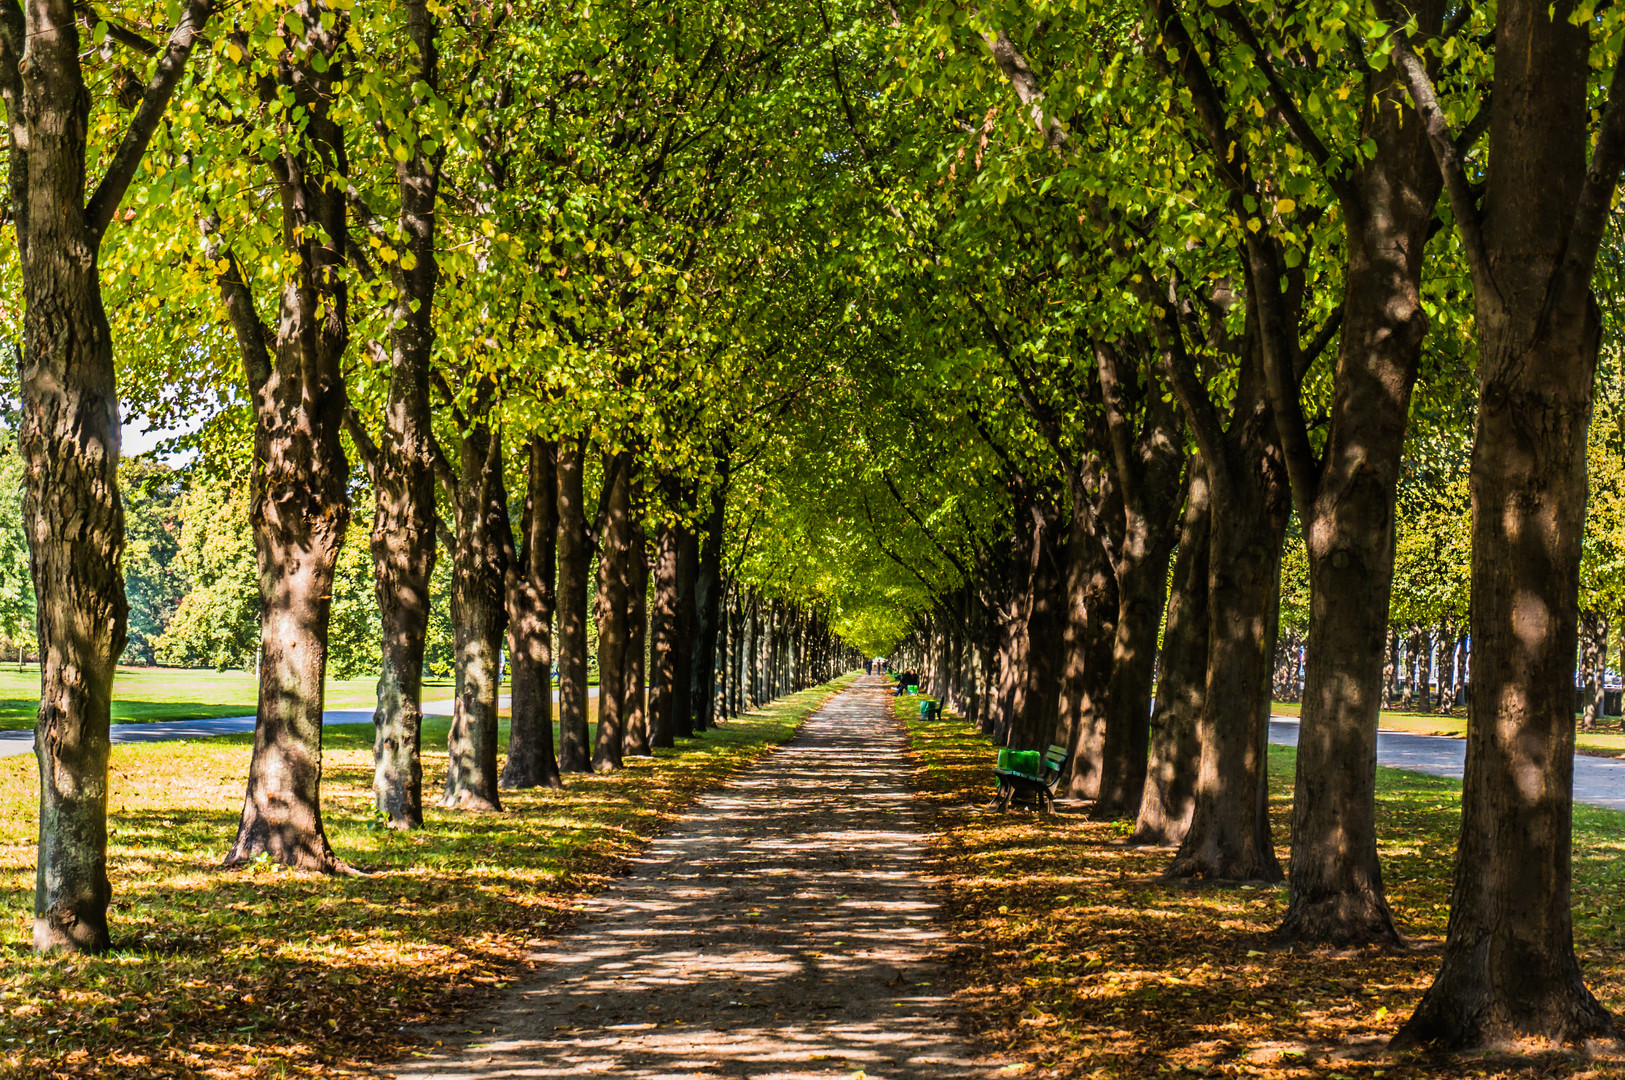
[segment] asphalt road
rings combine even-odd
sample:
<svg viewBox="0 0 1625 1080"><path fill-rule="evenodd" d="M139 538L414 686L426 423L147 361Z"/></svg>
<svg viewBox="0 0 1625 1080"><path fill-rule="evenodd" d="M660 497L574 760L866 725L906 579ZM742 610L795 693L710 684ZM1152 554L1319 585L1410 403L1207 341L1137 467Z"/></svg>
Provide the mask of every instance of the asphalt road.
<svg viewBox="0 0 1625 1080"><path fill-rule="evenodd" d="M141 722L114 724L111 729L111 743L118 744L181 740L254 731L256 719L254 715L184 721ZM34 740L32 731L0 731L0 758L33 753ZM373 715L372 709L327 710L323 717L323 725L371 724ZM449 716L452 711L453 699L424 703L424 714L434 716ZM500 707L508 707L512 701L505 694L499 700ZM598 687L590 687L589 697L597 697ZM559 692L554 690L554 701L559 700Z"/></svg>
<svg viewBox="0 0 1625 1080"><path fill-rule="evenodd" d="M1457 738L1385 731L1378 734L1378 761L1382 765L1460 780L1464 771L1466 740ZM1625 810L1625 760L1603 758L1577 754L1574 759L1574 796L1576 801L1617 810ZM1271 743L1296 746L1298 738L1298 719L1274 717L1271 722Z"/></svg>

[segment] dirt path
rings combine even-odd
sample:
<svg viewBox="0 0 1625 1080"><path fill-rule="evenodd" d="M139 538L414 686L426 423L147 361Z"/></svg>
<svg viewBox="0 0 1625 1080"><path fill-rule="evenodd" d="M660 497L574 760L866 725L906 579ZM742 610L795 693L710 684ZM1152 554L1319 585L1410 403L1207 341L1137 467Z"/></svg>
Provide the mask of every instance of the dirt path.
<svg viewBox="0 0 1625 1080"><path fill-rule="evenodd" d="M536 980L510 990L494 1008L450 1029L424 1033L446 1045L396 1072L400 1080L517 1077L746 1077L758 1080L855 1076L941 1080L988 1075L955 1034L950 1003L930 954L940 943L923 839L902 753L907 741L879 679L864 678L810 718L797 738L729 785L704 799L672 833L654 843L634 871L589 903L587 924L539 955Z"/></svg>

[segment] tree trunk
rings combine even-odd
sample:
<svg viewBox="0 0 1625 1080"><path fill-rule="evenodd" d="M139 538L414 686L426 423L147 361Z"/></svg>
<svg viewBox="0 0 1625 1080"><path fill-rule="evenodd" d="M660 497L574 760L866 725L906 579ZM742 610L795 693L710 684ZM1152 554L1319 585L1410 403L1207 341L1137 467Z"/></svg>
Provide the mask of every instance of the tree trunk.
<svg viewBox="0 0 1625 1080"><path fill-rule="evenodd" d="M1400 665L1401 661L1398 630L1390 627L1387 632L1385 640L1383 687L1381 697L1382 707L1394 707L1397 703Z"/></svg>
<svg viewBox="0 0 1625 1080"><path fill-rule="evenodd" d="M1590 282L1625 150L1616 121L1625 103L1613 92L1592 163L1588 164L1590 23L1569 3L1505 0L1497 8L1496 63L1489 150L1493 171L1481 212L1457 196L1463 185L1454 171L1452 204L1463 232L1481 224L1467 247L1473 272L1480 385L1470 480L1473 514L1470 633L1473 655L1460 835L1446 944L1435 981L1393 1041L1395 1046L1468 1047L1526 1039L1567 1043L1618 1035L1614 1020L1585 986L1573 946L1571 834L1579 572L1587 495L1586 438L1602 326Z"/></svg>
<svg viewBox="0 0 1625 1080"><path fill-rule="evenodd" d="M1453 709L1454 703L1452 695L1456 674L1456 662L1457 640L1454 629L1448 622L1440 625L1437 633L1439 662L1438 669L1438 706L1441 711L1448 712Z"/></svg>
<svg viewBox="0 0 1625 1080"><path fill-rule="evenodd" d="M1210 412L1204 417L1199 435L1211 491L1207 684L1197 731L1202 746L1192 823L1167 874L1169 878L1220 881L1279 881L1282 875L1271 840L1268 816L1267 750L1271 680L1282 541L1289 512L1289 494L1275 426L1265 396L1256 346L1244 348L1234 408L1228 430L1215 431ZM1179 387L1182 401L1192 392L1188 383Z"/></svg>
<svg viewBox="0 0 1625 1080"><path fill-rule="evenodd" d="M1394 558L1394 510L1411 392L1417 377L1427 322L1419 296L1425 244L1442 184L1420 118L1409 106L1392 65L1373 80L1365 132L1377 145L1376 154L1353 171L1345 225L1347 279L1331 427L1316 484L1297 493L1309 567L1311 601L1295 785L1289 907L1276 939L1344 947L1360 944L1402 945L1384 894L1375 833L1376 745ZM1423 26L1437 29L1444 13L1441 0L1428 0L1417 11Z"/></svg>
<svg viewBox="0 0 1625 1080"><path fill-rule="evenodd" d="M1209 562L1209 489L1200 457L1192 457L1188 467L1191 473L1173 573L1174 590L1168 602L1145 785L1131 844L1173 846L1183 841L1193 813L1201 746L1197 732L1206 686Z"/></svg>
<svg viewBox="0 0 1625 1080"><path fill-rule="evenodd" d="M455 512L451 614L454 632L456 695L448 740L448 767L442 807L493 811L501 809L498 788L498 716L502 646L507 626L505 586L510 571L505 555L512 538L507 513L500 437L484 417L476 418L461 441L454 497Z"/></svg>
<svg viewBox="0 0 1625 1080"><path fill-rule="evenodd" d="M654 592L650 623L650 658L652 673L648 704L650 735L652 747L672 747L674 743L674 719L678 650L678 530L671 525L662 525L657 537L654 570Z"/></svg>
<svg viewBox="0 0 1625 1080"><path fill-rule="evenodd" d="M600 547L596 609L598 619L599 709L592 765L597 772L611 771L622 767L622 751L626 718L627 693L626 680L627 628L630 601L629 564L631 558L630 455L625 452L605 459L605 475L614 474L606 482L606 506L601 512L603 523Z"/></svg>
<svg viewBox="0 0 1625 1080"><path fill-rule="evenodd" d="M1014 748L1043 751L1054 737L1059 719L1059 702L1063 673L1062 647L1067 617L1063 575L1054 551L1059 543L1060 508L1036 500L1030 503L1031 519L1019 523L1032 531L1027 547L1031 560L1027 574L1026 625L1022 633L1028 644L1020 709L1007 743Z"/></svg>
<svg viewBox="0 0 1625 1080"><path fill-rule="evenodd" d="M430 583L436 556L434 450L428 381L434 338L433 317L438 278L435 226L440 172L438 159L418 145L396 167L400 204L398 226L416 263L408 270L398 261L390 267L395 293L390 322L390 381L381 437L375 449L354 414L348 416L353 438L368 459L375 509L370 543L382 632L381 667L374 718L374 793L376 806L394 829L422 827L421 708L422 675L430 610ZM437 24L423 0L411 0L405 6L412 64L427 87L438 88Z"/></svg>
<svg viewBox="0 0 1625 1080"><path fill-rule="evenodd" d="M695 735L693 667L698 619L696 608L696 587L699 559L699 540L687 527L679 526L677 532L676 597L677 601L676 640L673 652L672 715L671 727L674 737L691 738Z"/></svg>
<svg viewBox="0 0 1625 1080"><path fill-rule="evenodd" d="M558 444L558 590L556 600L559 625L560 706L559 765L561 772L590 772L588 714L587 599L590 557L587 545L583 481L583 450L580 441L571 438Z"/></svg>
<svg viewBox="0 0 1625 1080"><path fill-rule="evenodd" d="M1090 489L1080 476L1071 477L1072 518L1067 557L1068 624L1063 636L1066 655L1065 694L1061 727L1072 758L1062 782L1069 797L1094 800L1100 789L1105 737L1105 698L1108 691L1116 639L1115 616L1119 608L1116 576L1095 524L1097 515L1090 509Z"/></svg>
<svg viewBox="0 0 1625 1080"><path fill-rule="evenodd" d="M1609 621L1597 610L1589 610L1583 613L1581 622L1583 701L1581 727L1587 731L1594 731L1604 714Z"/></svg>
<svg viewBox="0 0 1625 1080"><path fill-rule="evenodd" d="M623 744L623 755L647 757L652 755L645 686L646 667L648 567L647 538L640 520L631 523L628 559L627 639L625 660L624 699L625 730Z"/></svg>
<svg viewBox="0 0 1625 1080"><path fill-rule="evenodd" d="M713 491L712 502L705 524L705 537L700 545L695 582L695 605L696 629L691 664L691 707L694 731L706 731L714 726L716 658L721 591L721 567L725 522L724 492L720 483ZM726 478L727 468L725 461L721 469L722 476Z"/></svg>
<svg viewBox="0 0 1625 1080"><path fill-rule="evenodd" d="M500 778L502 788L562 787L554 746L552 696L553 634L558 516L557 445L533 434L529 442L526 493L519 544L508 575L506 597L509 625L511 724L508 752Z"/></svg>
<svg viewBox="0 0 1625 1080"><path fill-rule="evenodd" d="M302 145L284 152L271 163L280 198L293 278L283 288L274 335L259 323L247 285L230 257L219 281L244 361L256 419L250 515L258 565L261 619L259 696L254 744L238 835L224 862L230 866L262 856L296 867L328 871L347 869L330 850L320 814L321 734L328 628L335 563L350 518L349 469L340 437L346 405L340 364L348 342L347 289L341 267L348 230L343 186L333 180L345 174L343 132L328 116L334 82L344 77L338 58L343 29L306 23L305 59L285 67L281 79L308 116ZM320 73L310 63L319 56L327 66Z"/></svg>
<svg viewBox="0 0 1625 1080"><path fill-rule="evenodd" d="M99 245L141 160L213 6L193 0L172 32L129 124L93 194L86 200L87 136L93 99L84 81L76 10L67 0L33 0L0 13L0 91L9 121L9 207L22 281L22 347L17 374L21 392L18 443L24 462L22 514L36 599L41 688L34 735L39 787L38 851L33 929L36 950L102 952L111 945L106 916L111 890L106 871L106 817L112 678L127 637L128 605L120 566L125 532L117 479L121 435L112 341L98 277ZM98 112L98 128L118 114Z"/></svg>
<svg viewBox="0 0 1625 1080"><path fill-rule="evenodd" d="M760 596L752 594L749 614L750 636L750 650L747 659L748 670L746 680L749 687L748 708L757 709L763 702L761 688L763 639L762 600Z"/></svg>

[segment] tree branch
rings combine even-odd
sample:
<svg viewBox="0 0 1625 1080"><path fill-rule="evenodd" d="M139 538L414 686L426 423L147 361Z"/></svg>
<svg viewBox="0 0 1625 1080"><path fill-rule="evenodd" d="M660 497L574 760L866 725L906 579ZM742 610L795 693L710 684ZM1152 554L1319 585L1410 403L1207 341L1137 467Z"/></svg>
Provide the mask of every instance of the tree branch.
<svg viewBox="0 0 1625 1080"><path fill-rule="evenodd" d="M1483 233L1482 215L1463 166L1462 155L1438 99L1436 90L1423 62L1411 45L1403 29L1404 21L1393 9L1390 0L1373 0L1378 16L1393 27L1393 56L1424 125L1434 152L1468 260L1476 294L1481 302L1500 304L1500 298L1494 284Z"/></svg>
<svg viewBox="0 0 1625 1080"><path fill-rule="evenodd" d="M346 431L351 435L352 441L361 457L369 479L376 486L381 453L365 428L352 404L346 403L343 419Z"/></svg>
<svg viewBox="0 0 1625 1080"><path fill-rule="evenodd" d="M1236 3L1231 3L1220 9L1219 14L1235 31L1252 52L1260 70L1264 75L1271 98L1294 138L1315 161L1336 197L1347 207L1357 203L1357 193L1346 177L1333 170L1334 160L1324 144L1299 109L1290 92L1280 78L1268 54L1249 21Z"/></svg>
<svg viewBox="0 0 1625 1080"><path fill-rule="evenodd" d="M1607 227L1614 193L1625 161L1625 46L1621 47L1611 81L1608 99L1583 187L1577 202L1564 257L1564 274L1573 282L1589 288L1601 242Z"/></svg>
<svg viewBox="0 0 1625 1080"><path fill-rule="evenodd" d="M20 256L26 255L28 235L28 160L29 136L23 108L23 90L20 67L26 41L26 20L18 0L0 0L0 98L4 104L8 120L10 146L8 176L9 194Z"/></svg>
<svg viewBox="0 0 1625 1080"><path fill-rule="evenodd" d="M216 283L239 345L250 390L257 395L269 379L273 368L267 341L267 332L255 309L251 291L232 250L218 238L219 220L211 215L201 221L207 256L217 264Z"/></svg>
<svg viewBox="0 0 1625 1080"><path fill-rule="evenodd" d="M182 75L195 42L213 12L213 0L192 0L170 37L143 94L142 99L107 170L86 207L86 223L93 243L99 243L138 168L147 147Z"/></svg>
<svg viewBox="0 0 1625 1080"><path fill-rule="evenodd" d="M1044 134L1046 143L1050 149L1065 149L1069 143L1069 136L1060 122L1043 111L1044 92L1042 85L1025 57L1015 46L1005 31L1001 29L994 35L982 34L982 39L994 61L1011 85L1038 130Z"/></svg>
<svg viewBox="0 0 1625 1080"><path fill-rule="evenodd" d="M938 551L963 575L968 579L969 573L962 562L943 545L914 510L908 504L886 470L882 469L882 477L898 504Z"/></svg>

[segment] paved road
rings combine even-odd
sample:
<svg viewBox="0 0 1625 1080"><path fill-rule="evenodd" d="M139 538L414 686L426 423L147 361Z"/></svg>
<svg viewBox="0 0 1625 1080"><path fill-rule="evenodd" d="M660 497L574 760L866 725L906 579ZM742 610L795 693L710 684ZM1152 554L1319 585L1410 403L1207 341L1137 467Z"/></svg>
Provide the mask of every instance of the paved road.
<svg viewBox="0 0 1625 1080"><path fill-rule="evenodd" d="M698 804L636 862L636 869L588 903L585 924L535 952L536 973L502 994L488 1009L441 1028L421 1029L429 1054L399 1066L398 1080L607 1077L622 1080L849 1080L953 1080L990 1075L991 1064L977 1061L957 1033L948 988L930 955L943 944L918 798L911 790L905 738L882 680L868 676L824 705L794 740Z"/></svg>
<svg viewBox="0 0 1625 1080"><path fill-rule="evenodd" d="M1464 739L1382 730L1378 736L1378 761L1382 765L1460 780L1464 772L1466 743ZM1574 760L1574 796L1577 801L1617 810L1625 810L1625 761L1577 754ZM1272 743L1295 746L1298 740L1298 720L1294 718L1272 717L1270 735Z"/></svg>
<svg viewBox="0 0 1625 1080"><path fill-rule="evenodd" d="M256 719L253 715L184 721L168 721L113 724L110 738L113 744L138 743L191 739L253 731ZM0 758L31 754L33 750L33 731L0 731ZM324 726L365 723L372 723L373 710L369 709L327 710L322 718ZM446 700L424 703L423 712L431 716L450 716L454 701ZM501 707L508 708L512 701L506 694L498 700ZM589 697L597 697L598 687L590 687ZM554 701L559 700L559 692L554 690Z"/></svg>

